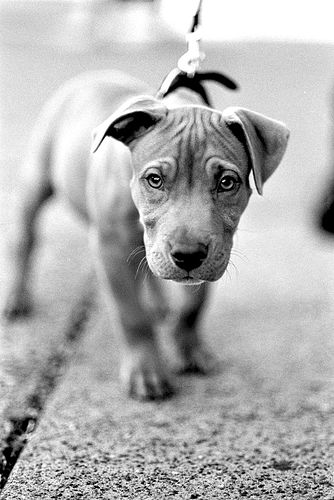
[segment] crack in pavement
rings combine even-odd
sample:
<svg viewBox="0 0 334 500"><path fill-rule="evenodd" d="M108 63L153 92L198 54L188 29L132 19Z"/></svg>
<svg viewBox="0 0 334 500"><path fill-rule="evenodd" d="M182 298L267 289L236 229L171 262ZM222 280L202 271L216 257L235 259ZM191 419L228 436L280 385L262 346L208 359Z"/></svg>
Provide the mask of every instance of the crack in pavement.
<svg viewBox="0 0 334 500"><path fill-rule="evenodd" d="M6 484L15 465L28 441L29 435L33 433L37 426L47 401L57 386L59 381L63 374L66 366L71 358L75 345L80 339L85 330L85 326L89 318L93 306L92 293L92 287L83 287L86 291L73 309L65 332L64 339L60 345L45 359L35 379L31 381L29 390L24 401L20 401L19 406L7 407L5 411L9 425L9 431L2 441L2 449L0 449L0 493Z"/></svg>

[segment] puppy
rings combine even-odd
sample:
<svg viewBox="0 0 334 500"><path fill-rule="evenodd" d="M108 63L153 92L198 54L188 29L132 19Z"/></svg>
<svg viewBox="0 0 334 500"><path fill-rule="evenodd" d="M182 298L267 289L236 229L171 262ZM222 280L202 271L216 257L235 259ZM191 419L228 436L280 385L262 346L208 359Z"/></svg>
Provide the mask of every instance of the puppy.
<svg viewBox="0 0 334 500"><path fill-rule="evenodd" d="M116 303L122 327L123 351L121 363L121 378L129 394L140 399L164 398L172 393L173 389L166 369L158 351L153 320L144 303L141 278L137 271L142 259L146 260L150 270L148 279L152 302L162 305L159 282L166 279L178 282L181 294L172 333L182 370L205 373L212 368L213 358L202 341L197 328L198 318L206 297L208 285L222 276L228 264L235 231L251 194L249 178L253 174L257 191L261 194L263 185L280 163L286 148L289 134L285 125L253 111L240 108L228 108L222 112L204 105L200 97L190 90L177 90L161 101L151 96L145 84L115 71L83 75L67 83L44 108L35 128L25 159L25 170L29 171L19 216L15 261L16 274L6 310L7 317L12 318L28 313L31 307L27 282L31 251L34 244L34 224L38 210L54 191L66 198L77 212L87 221L90 243L101 285L111 306ZM199 285L195 294L191 285Z"/></svg>

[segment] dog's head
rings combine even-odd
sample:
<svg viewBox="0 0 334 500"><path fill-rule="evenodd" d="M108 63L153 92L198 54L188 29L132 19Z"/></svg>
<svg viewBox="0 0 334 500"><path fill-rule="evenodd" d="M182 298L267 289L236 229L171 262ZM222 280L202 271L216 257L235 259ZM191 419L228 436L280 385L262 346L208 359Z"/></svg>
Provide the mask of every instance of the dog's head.
<svg viewBox="0 0 334 500"><path fill-rule="evenodd" d="M223 275L229 260L234 234L241 216L247 205L251 192L249 177L252 171L257 190L261 195L263 184L278 166L286 149L289 133L284 124L252 111L240 108L229 108L221 112L202 106L187 106L168 109L161 102L148 97L133 102L112 116L96 129L94 136L93 151L97 150L104 139L109 136L122 142L131 149L133 164L133 176L131 184L131 192L143 226L147 260L152 272L158 277L188 284L197 284L204 281L215 281Z"/></svg>

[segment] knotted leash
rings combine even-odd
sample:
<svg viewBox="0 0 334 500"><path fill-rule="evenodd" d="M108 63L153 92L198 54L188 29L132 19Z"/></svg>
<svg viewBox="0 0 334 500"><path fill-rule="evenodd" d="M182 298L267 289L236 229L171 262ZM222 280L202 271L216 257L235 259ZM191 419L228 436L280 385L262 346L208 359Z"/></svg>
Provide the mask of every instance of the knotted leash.
<svg viewBox="0 0 334 500"><path fill-rule="evenodd" d="M211 107L211 103L207 92L202 83L205 81L212 81L220 84L232 90L238 90L238 84L222 73L214 71L204 72L198 71L202 62L205 58L205 54L200 49L201 34L200 15L202 4L202 0L200 0L189 31L186 36L187 48L187 52L181 56L178 62L177 67L172 69L164 79L156 95L157 99L161 99L174 91L178 88L183 87L188 88L199 94L207 105Z"/></svg>

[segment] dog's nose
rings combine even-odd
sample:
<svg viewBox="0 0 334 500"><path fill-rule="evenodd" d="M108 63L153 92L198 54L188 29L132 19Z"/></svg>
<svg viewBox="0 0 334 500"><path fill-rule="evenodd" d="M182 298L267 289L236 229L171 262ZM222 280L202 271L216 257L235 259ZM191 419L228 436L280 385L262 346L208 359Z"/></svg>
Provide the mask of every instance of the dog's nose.
<svg viewBox="0 0 334 500"><path fill-rule="evenodd" d="M180 268L188 272L199 267L206 258L208 253L208 246L202 245L194 251L187 251L180 249L175 249L171 251L171 256L175 264Z"/></svg>

